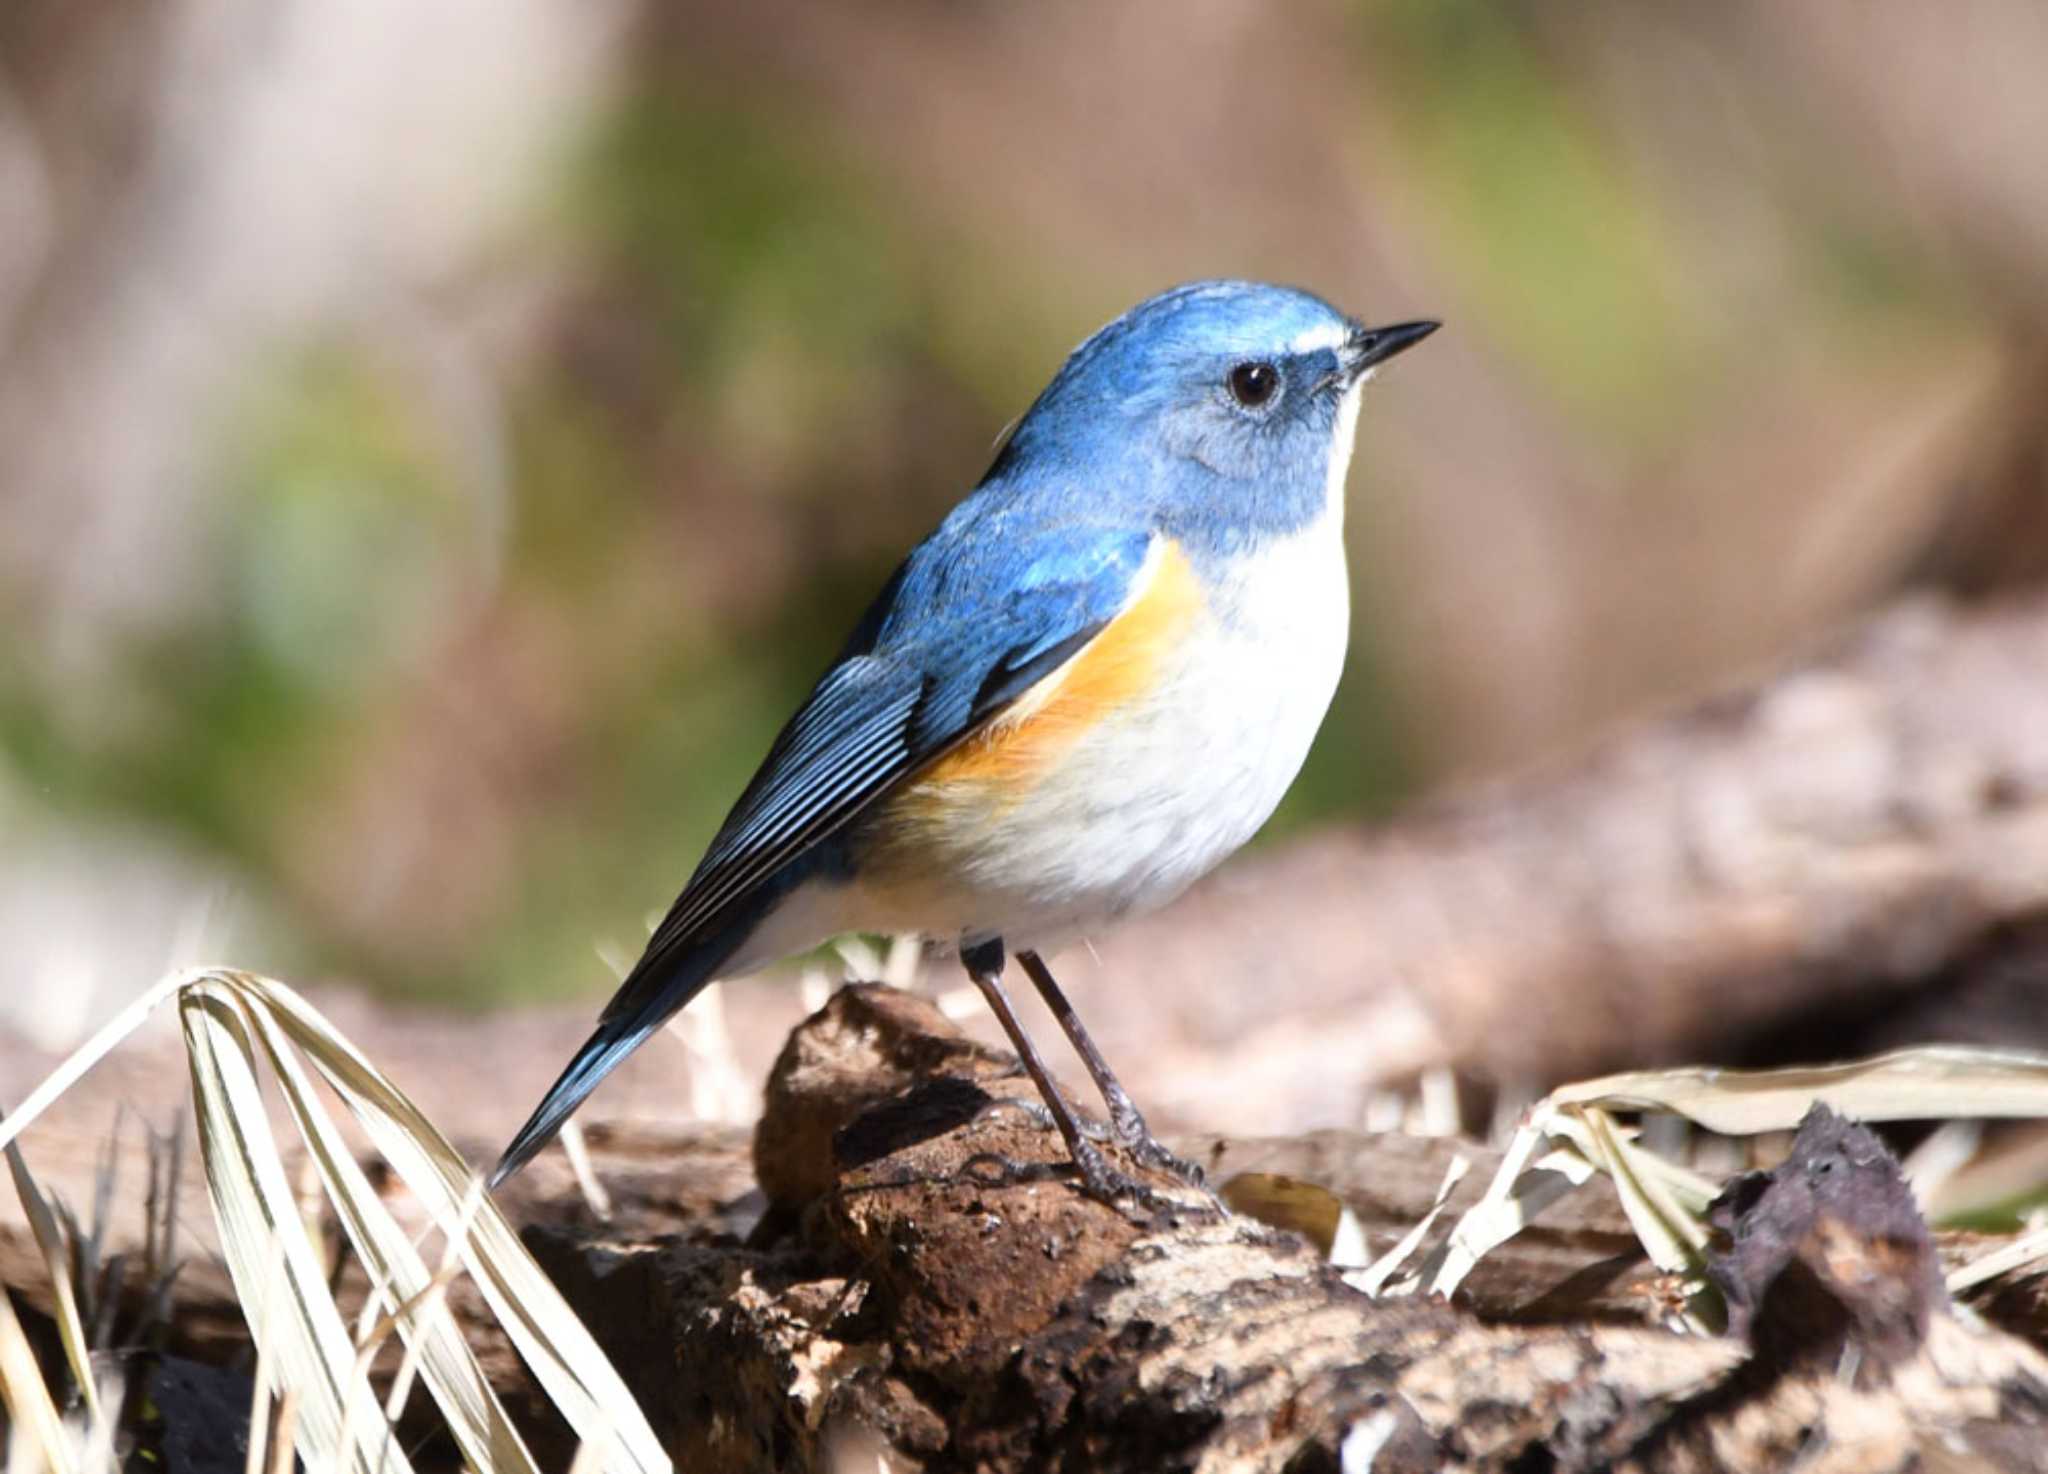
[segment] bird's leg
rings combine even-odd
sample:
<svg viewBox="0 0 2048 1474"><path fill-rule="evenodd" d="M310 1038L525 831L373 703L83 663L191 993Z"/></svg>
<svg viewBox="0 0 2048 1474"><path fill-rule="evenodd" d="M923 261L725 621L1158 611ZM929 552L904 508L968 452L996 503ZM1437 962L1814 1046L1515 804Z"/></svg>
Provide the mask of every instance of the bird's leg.
<svg viewBox="0 0 2048 1474"><path fill-rule="evenodd" d="M1117 1079L1040 955L1033 951L1020 951L1017 958L1083 1061L1105 1102L1115 1139L1141 1161L1167 1171L1196 1186L1204 1186L1204 1174L1197 1165L1173 1154L1152 1136L1139 1109Z"/></svg>
<svg viewBox="0 0 2048 1474"><path fill-rule="evenodd" d="M1096 1145L1087 1138L1083 1125L1067 1102L1017 1016L1001 980L1005 957L1002 941L998 938L961 950L962 963L1001 1024L1047 1106L1090 1195L1113 1205L1122 1199L1148 1196L1143 1188L1113 1170Z"/></svg>

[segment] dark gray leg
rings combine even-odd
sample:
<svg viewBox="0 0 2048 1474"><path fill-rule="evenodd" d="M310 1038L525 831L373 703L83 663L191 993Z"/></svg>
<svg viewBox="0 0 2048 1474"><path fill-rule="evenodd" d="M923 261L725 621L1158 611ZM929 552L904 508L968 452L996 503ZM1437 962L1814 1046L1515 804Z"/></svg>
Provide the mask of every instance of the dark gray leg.
<svg viewBox="0 0 2048 1474"><path fill-rule="evenodd" d="M995 1014L1050 1111L1089 1194L1108 1203L1144 1194L1140 1187L1112 1170L1100 1150L1086 1137L1083 1126L1058 1087L1016 1015L1000 979L1006 958L1000 938L961 951L963 965Z"/></svg>
<svg viewBox="0 0 2048 1474"><path fill-rule="evenodd" d="M1138 1108L1121 1085L1041 957L1029 950L1018 952L1019 961L1083 1061L1104 1100L1116 1140L1140 1160L1169 1171L1198 1186L1204 1184L1201 1168L1171 1153L1152 1136Z"/></svg>

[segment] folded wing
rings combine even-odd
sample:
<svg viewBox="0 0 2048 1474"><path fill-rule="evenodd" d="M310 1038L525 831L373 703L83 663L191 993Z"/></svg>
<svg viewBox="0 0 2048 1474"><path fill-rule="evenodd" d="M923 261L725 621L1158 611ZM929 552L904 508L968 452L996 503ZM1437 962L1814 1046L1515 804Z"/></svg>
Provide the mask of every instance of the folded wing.
<svg viewBox="0 0 2048 1474"><path fill-rule="evenodd" d="M1022 541L985 538L951 522L907 560L856 630L854 637L785 728L586 1043L509 1146L492 1179L501 1182L541 1148L604 1076L713 978L782 895L796 863L889 791L966 740L1085 647L1127 604L1154 539L1149 534L1083 524L1050 529Z"/></svg>

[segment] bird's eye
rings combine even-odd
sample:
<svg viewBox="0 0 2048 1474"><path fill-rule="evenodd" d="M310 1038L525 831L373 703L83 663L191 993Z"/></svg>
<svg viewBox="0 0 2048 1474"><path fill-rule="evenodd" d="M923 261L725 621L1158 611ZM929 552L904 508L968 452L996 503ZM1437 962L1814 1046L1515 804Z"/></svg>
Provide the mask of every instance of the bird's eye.
<svg viewBox="0 0 2048 1474"><path fill-rule="evenodd" d="M1228 378L1229 390L1238 403L1249 408L1257 408L1267 403L1273 396L1280 382L1279 371L1269 362L1245 362L1233 367Z"/></svg>

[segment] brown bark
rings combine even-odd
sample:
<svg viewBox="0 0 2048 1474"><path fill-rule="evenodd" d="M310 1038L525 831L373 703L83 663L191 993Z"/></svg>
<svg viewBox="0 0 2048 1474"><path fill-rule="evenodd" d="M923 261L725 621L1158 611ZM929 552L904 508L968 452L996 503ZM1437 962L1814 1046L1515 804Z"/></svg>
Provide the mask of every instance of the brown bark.
<svg viewBox="0 0 2048 1474"><path fill-rule="evenodd" d="M1453 1304L1360 1296L1302 1239L1244 1217L1223 1219L1186 1186L1151 1177L1158 1201L1111 1208L1082 1197L1064 1174L1058 1138L1029 1111L1030 1091L1007 1057L967 1039L923 1000L875 987L847 988L789 1040L750 1153L775 1197L756 1194L746 1141L734 1131L593 1130L592 1156L616 1203L612 1220L595 1224L553 1153L504 1196L537 1251L603 1341L685 1469L824 1469L851 1449L922 1469L1338 1469L1345 1446L1375 1448L1374 1469L1547 1467L1676 1470L1768 1467L1799 1454L1820 1469L1890 1470L1916 1455L1967 1455L1975 1467L2033 1469L2048 1441L2048 1364L2024 1339L1956 1318L1931 1287L1931 1250L1884 1159L1865 1200L1750 1192L1730 1212L1767 1215L1774 1252L1734 1259L1754 1345L1664 1330L1672 1286L1641 1259L1611 1194L1590 1187L1482 1263ZM1350 1204L1376 1255L1425 1213L1453 1153L1474 1159L1450 1213L1476 1197L1496 1157L1465 1142L1333 1133L1280 1141L1180 1140L1226 1190L1249 1173L1319 1182ZM236 1311L203 1260L190 1259L176 1285L171 1317L183 1353L216 1362L232 1355ZM454 1305L517 1407L534 1400L471 1296ZM38 1301L42 1270L17 1236L0 1234L0 1278ZM2048 1336L2040 1299L2003 1286L1987 1303L2033 1339ZM1826 1302L1832 1284L1843 1313L1820 1316L1836 1341L1757 1330ZM96 1169L41 1152L45 1181L84 1189ZM1792 1300L1772 1288L1790 1263L1811 1271ZM125 1176L143 1149L131 1133Z"/></svg>
<svg viewBox="0 0 2048 1474"><path fill-rule="evenodd" d="M835 1448L882 1449L899 1469L1338 1469L1348 1440L1376 1447L1373 1469L1627 1468L1669 1470L1772 1467L1798 1454L1825 1470L1895 1470L1940 1450L1990 1468L2037 1469L2048 1440L2048 1361L2021 1339L1956 1319L1939 1289L1932 1246L1890 1161L1868 1135L1803 1144L1778 1187L1751 1190L1730 1218L1775 1229L1778 1258L1732 1255L1725 1282L1740 1286L1752 1345L1661 1329L1659 1282L1629 1253L1612 1199L1583 1202L1546 1249L1577 1248L1575 1265L1515 1245L1456 1304L1361 1296L1298 1237L1209 1211L1198 1193L1154 1176L1159 1202L1113 1208L1084 1198L1061 1173L1058 1138L1015 1104L1029 1092L921 1001L874 988L846 989L792 1038L754 1143L765 1176L795 1185L746 1248L544 1230L534 1237L566 1290L604 1334L684 1468L747 1470L829 1467ZM1403 1229L1426 1202L1449 1143L1389 1152L1385 1189L1401 1201ZM1294 1150L1209 1143L1220 1171ZM1326 1140L1314 1146L1372 1165L1386 1142ZM1796 1301L1774 1291L1790 1264L1819 1268ZM1820 1159L1844 1164L1832 1196L1805 1190Z"/></svg>

